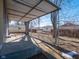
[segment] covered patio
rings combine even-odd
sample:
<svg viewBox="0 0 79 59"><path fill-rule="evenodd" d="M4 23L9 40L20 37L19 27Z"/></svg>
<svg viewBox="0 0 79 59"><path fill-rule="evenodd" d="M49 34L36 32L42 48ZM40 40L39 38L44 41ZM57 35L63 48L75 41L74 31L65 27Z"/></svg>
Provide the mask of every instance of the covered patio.
<svg viewBox="0 0 79 59"><path fill-rule="evenodd" d="M33 39L29 34L29 25L30 21L35 20L33 19L38 19L42 16L47 15L47 14L55 12L60 9L57 5L52 2L48 0L0 0L0 8L1 6L0 13L1 18L0 23L1 23L0 28L1 28L0 33L1 33L0 36L0 59L27 59L33 56L38 54L43 51L40 47L35 44ZM10 22L12 21L16 21L19 26L20 22L24 23L25 29L25 33L24 31L21 35L15 34L11 35L9 31L8 32L9 26L9 22Z"/></svg>

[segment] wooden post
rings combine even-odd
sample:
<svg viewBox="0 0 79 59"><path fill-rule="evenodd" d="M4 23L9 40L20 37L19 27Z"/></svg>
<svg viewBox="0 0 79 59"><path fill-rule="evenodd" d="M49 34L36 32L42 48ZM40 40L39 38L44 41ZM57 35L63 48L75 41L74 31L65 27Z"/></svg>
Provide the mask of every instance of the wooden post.
<svg viewBox="0 0 79 59"><path fill-rule="evenodd" d="M55 44L56 46L58 37L57 26L57 12L53 12L55 13L51 13L51 20L53 27L53 37L55 40L54 44Z"/></svg>
<svg viewBox="0 0 79 59"><path fill-rule="evenodd" d="M28 35L29 35L29 22L25 22L25 34Z"/></svg>
<svg viewBox="0 0 79 59"><path fill-rule="evenodd" d="M6 0L4 0L4 22L5 28L4 26L5 32L5 36L8 36L8 34L9 30L8 32L9 22L8 16L7 5ZM5 41L5 40L4 39L4 41Z"/></svg>
<svg viewBox="0 0 79 59"><path fill-rule="evenodd" d="M58 43L58 38L59 32L58 34L59 30L59 24L56 22L59 22L59 9L58 11L51 13L51 21L53 25L53 32L54 32L53 36L55 39L55 43L53 44L57 45ZM60 7L62 0L54 0L54 3L58 6ZM58 25L57 26L57 24L58 24Z"/></svg>
<svg viewBox="0 0 79 59"><path fill-rule="evenodd" d="M4 41L5 41L6 37L6 31L7 25L6 27L7 23L7 17L6 6L6 2L5 1L7 0L0 0L0 51L2 49Z"/></svg>
<svg viewBox="0 0 79 59"><path fill-rule="evenodd" d="M30 42L31 42L31 39L29 33L29 23L31 22L27 21L29 22L25 22L25 35Z"/></svg>
<svg viewBox="0 0 79 59"><path fill-rule="evenodd" d="M0 51L2 49L3 37L3 32L4 22L3 19L4 21L3 12L3 0L0 0Z"/></svg>

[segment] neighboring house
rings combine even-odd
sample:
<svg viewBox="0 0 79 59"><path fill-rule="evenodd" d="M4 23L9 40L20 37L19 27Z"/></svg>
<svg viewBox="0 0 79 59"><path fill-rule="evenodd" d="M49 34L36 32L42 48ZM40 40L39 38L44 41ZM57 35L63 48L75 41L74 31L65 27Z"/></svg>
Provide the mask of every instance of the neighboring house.
<svg viewBox="0 0 79 59"><path fill-rule="evenodd" d="M70 30L79 30L79 25L74 24L70 23L67 23L59 27L59 29Z"/></svg>
<svg viewBox="0 0 79 59"><path fill-rule="evenodd" d="M37 29L38 32L46 33L51 32L51 30L54 28L51 26L44 26Z"/></svg>
<svg viewBox="0 0 79 59"><path fill-rule="evenodd" d="M17 33L21 32L25 32L25 26L21 25L19 26L9 26L9 31L10 33L19 32Z"/></svg>
<svg viewBox="0 0 79 59"><path fill-rule="evenodd" d="M79 34L79 25L78 25L71 23L67 23L59 27L59 34L64 36L75 37L79 37L78 32Z"/></svg>
<svg viewBox="0 0 79 59"><path fill-rule="evenodd" d="M50 32L53 28L53 26L45 26L43 27L40 28L44 31L46 31Z"/></svg>
<svg viewBox="0 0 79 59"><path fill-rule="evenodd" d="M35 27L30 29L32 30L36 30L38 32L49 32L54 28L51 26L44 26L42 27Z"/></svg>

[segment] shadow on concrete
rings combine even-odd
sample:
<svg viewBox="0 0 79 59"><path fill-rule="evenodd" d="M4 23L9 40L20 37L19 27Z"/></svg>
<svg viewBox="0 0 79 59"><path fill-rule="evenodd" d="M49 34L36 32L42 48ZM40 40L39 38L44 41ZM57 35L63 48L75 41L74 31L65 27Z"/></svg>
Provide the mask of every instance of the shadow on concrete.
<svg viewBox="0 0 79 59"><path fill-rule="evenodd" d="M22 37L21 38L22 39L18 42L12 42L4 43L4 45L0 53L0 59L31 59L33 58L42 59L46 58L46 56L40 53L42 53L42 50L34 44L31 40L30 36L26 35ZM29 40L25 41L26 37L28 39ZM52 59L57 59L52 56L52 58L50 59L54 58ZM45 53L49 55L51 54ZM17 39L16 38L16 40L17 40ZM34 57L34 55L35 55L35 56ZM41 56L41 57L40 58L40 56ZM30 58L30 57L31 57L32 58ZM19 38L19 39L20 39L20 38Z"/></svg>
<svg viewBox="0 0 79 59"><path fill-rule="evenodd" d="M30 59L57 59L55 57L51 55L46 52L42 53L40 53L36 55L31 57L32 58L27 58Z"/></svg>

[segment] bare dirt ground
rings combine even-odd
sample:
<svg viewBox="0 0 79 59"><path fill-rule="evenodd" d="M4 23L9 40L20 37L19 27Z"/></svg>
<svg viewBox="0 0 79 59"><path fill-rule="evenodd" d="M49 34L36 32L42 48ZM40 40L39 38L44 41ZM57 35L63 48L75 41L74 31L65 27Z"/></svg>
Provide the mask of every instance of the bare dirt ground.
<svg viewBox="0 0 79 59"><path fill-rule="evenodd" d="M65 58L65 59L69 59L65 57L63 58L63 56L62 56L62 52L64 52L67 53L72 51L74 51L76 52L79 53L79 39L77 38L66 37L66 36L59 36L59 38L58 38L58 44L57 47L52 45L54 45L55 39L52 36L51 34L43 34L43 33L31 33L30 35L32 36L33 38L36 38L36 39L34 39L36 42L39 42L38 45L39 45L39 43L41 43L42 45L39 46L43 46L44 45L44 47L41 47L42 49L44 49L45 52L45 49L43 48L47 46L46 51L48 51L50 55L51 54L53 56L53 54L56 59L59 59L60 58L60 59L64 59ZM79 56L77 56L77 58L75 56L74 59L79 59ZM41 42L39 42L40 40ZM50 47L49 49L48 47ZM52 48L51 50L50 48ZM52 51L52 50L54 50ZM48 49L48 50L47 49ZM54 55L55 54L55 55Z"/></svg>
<svg viewBox="0 0 79 59"><path fill-rule="evenodd" d="M77 38L72 38L63 36L59 36L58 41L58 45L63 48L64 48L70 51L75 51L79 53L79 39ZM48 43L53 44L54 44L55 40L56 39L52 38L52 35L43 34L39 33L32 33L31 36L38 38Z"/></svg>

